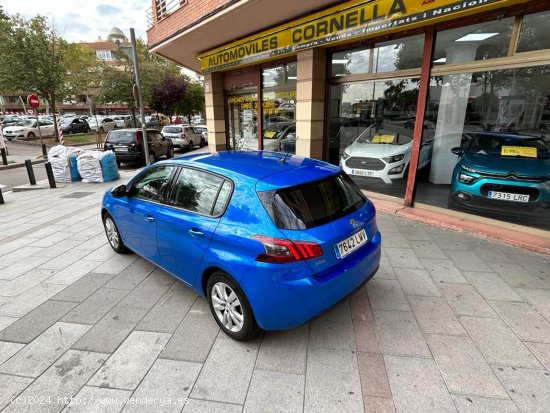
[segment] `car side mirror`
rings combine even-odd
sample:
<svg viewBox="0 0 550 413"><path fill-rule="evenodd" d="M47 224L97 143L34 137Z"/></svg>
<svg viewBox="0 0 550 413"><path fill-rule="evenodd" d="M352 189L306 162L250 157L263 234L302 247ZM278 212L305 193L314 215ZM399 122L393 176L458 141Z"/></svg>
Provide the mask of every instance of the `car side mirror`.
<svg viewBox="0 0 550 413"><path fill-rule="evenodd" d="M126 185L122 184L112 189L111 192L112 196L116 198L121 198L128 195Z"/></svg>
<svg viewBox="0 0 550 413"><path fill-rule="evenodd" d="M462 156L464 152L464 150L460 147L455 147L451 149L451 151L452 153L458 155L458 156Z"/></svg>

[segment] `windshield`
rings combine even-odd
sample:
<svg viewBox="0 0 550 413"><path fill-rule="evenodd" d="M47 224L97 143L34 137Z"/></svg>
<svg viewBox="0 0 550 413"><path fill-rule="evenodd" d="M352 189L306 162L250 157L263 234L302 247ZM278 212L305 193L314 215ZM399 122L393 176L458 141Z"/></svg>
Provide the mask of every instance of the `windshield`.
<svg viewBox="0 0 550 413"><path fill-rule="evenodd" d="M135 135L133 131L111 131L106 141L113 144L126 143L130 143L134 141L134 137Z"/></svg>
<svg viewBox="0 0 550 413"><path fill-rule="evenodd" d="M34 121L30 120L21 120L16 123L16 126L25 127L29 127L33 125L34 123Z"/></svg>
<svg viewBox="0 0 550 413"><path fill-rule="evenodd" d="M549 148L549 144L539 137L526 135L492 134L486 134L479 134L475 135L468 150L469 153L488 156L516 157L535 158L550 158Z"/></svg>
<svg viewBox="0 0 550 413"><path fill-rule="evenodd" d="M182 132L182 128L180 127L165 127L163 130L163 132L168 133L180 133Z"/></svg>
<svg viewBox="0 0 550 413"><path fill-rule="evenodd" d="M372 125L368 127L357 137L356 142L362 144L383 144L400 145L408 143L412 140L412 137L407 135L385 129L383 126L376 125Z"/></svg>

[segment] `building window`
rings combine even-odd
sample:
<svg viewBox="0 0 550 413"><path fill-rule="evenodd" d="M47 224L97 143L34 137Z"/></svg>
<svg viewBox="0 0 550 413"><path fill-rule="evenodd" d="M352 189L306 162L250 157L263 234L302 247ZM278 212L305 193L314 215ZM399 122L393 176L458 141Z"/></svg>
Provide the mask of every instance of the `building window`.
<svg viewBox="0 0 550 413"><path fill-rule="evenodd" d="M106 61L112 61L114 60L113 57L111 50L99 50L97 51L96 52L96 56L99 60Z"/></svg>
<svg viewBox="0 0 550 413"><path fill-rule="evenodd" d="M550 36L548 36L548 23L550 20L550 11L542 12L524 16L522 22L518 45L516 52L525 52L546 49L550 49Z"/></svg>
<svg viewBox="0 0 550 413"><path fill-rule="evenodd" d="M389 41L376 44L373 51L373 73L377 73L417 68L421 66L423 49L424 35L418 35L402 39Z"/></svg>

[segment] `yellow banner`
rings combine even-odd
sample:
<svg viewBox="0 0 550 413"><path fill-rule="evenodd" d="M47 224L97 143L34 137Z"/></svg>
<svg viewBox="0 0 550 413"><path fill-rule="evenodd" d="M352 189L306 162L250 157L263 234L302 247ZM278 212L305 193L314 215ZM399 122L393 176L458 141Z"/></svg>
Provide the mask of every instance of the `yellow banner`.
<svg viewBox="0 0 550 413"><path fill-rule="evenodd" d="M341 4L287 24L279 26L199 55L203 72L207 73L281 57L301 50L323 45L330 45L360 38L372 37L434 23L528 1L529 0L463 0L459 1L441 0L356 0Z"/></svg>
<svg viewBox="0 0 550 413"><path fill-rule="evenodd" d="M392 144L394 142L395 136L396 135L378 135L374 136L371 142L374 143Z"/></svg>
<svg viewBox="0 0 550 413"><path fill-rule="evenodd" d="M537 148L533 147L508 146L502 146L501 151L501 156L520 156L524 157L537 158Z"/></svg>

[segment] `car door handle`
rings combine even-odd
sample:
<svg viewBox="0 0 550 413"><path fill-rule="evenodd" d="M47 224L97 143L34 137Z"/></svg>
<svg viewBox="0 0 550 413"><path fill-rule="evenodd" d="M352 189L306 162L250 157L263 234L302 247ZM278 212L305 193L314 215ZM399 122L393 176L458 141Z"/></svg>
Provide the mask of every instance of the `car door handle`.
<svg viewBox="0 0 550 413"><path fill-rule="evenodd" d="M151 223L155 221L155 218L149 215L148 214L145 218L146 221Z"/></svg>
<svg viewBox="0 0 550 413"><path fill-rule="evenodd" d="M204 235L204 233L195 228L193 228L188 231L188 232L191 236L196 238L205 236Z"/></svg>

